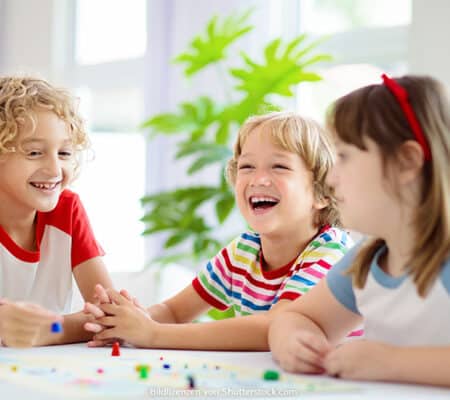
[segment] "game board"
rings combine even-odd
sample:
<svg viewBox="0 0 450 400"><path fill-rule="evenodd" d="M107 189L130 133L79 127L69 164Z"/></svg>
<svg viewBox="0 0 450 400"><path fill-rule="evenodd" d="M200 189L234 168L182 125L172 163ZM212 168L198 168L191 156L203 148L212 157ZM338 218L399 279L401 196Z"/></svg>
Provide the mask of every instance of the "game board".
<svg viewBox="0 0 450 400"><path fill-rule="evenodd" d="M359 390L356 386L328 379L312 379L290 374L281 373L277 380L263 380L265 370L256 368L241 366L176 355L158 356L153 353L146 355L112 357L106 351L104 355L92 355L86 354L61 356L55 355L40 355L23 353L18 355L0 354L0 381L26 385L36 391L60 397L81 399L154 398L166 399L187 397L204 398L251 398L298 397L305 393L318 392L342 392ZM147 371L142 373L142 367Z"/></svg>

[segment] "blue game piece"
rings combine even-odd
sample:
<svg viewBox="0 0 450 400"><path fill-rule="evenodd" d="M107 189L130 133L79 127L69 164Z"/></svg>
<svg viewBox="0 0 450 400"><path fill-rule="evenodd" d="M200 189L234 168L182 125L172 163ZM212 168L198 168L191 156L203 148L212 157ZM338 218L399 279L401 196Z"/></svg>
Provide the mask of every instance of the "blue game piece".
<svg viewBox="0 0 450 400"><path fill-rule="evenodd" d="M54 333L58 333L62 332L62 326L60 322L53 322L51 326L51 332Z"/></svg>
<svg viewBox="0 0 450 400"><path fill-rule="evenodd" d="M164 365L163 363L163 368L166 369L170 369L171 368L170 364L165 363Z"/></svg>

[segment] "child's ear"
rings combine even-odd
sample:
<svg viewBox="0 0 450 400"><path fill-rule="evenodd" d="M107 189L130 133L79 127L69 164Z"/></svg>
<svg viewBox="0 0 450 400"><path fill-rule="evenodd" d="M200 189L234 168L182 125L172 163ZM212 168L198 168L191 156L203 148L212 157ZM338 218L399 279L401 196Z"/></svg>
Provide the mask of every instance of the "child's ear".
<svg viewBox="0 0 450 400"><path fill-rule="evenodd" d="M419 177L424 164L424 154L422 148L418 142L413 140L408 140L403 143L400 147L398 151L396 164L398 181L401 184L407 184L413 181Z"/></svg>
<svg viewBox="0 0 450 400"><path fill-rule="evenodd" d="M313 204L315 210L321 210L328 206L330 204L330 200L327 198L323 196L320 196L316 195L315 197L314 206Z"/></svg>

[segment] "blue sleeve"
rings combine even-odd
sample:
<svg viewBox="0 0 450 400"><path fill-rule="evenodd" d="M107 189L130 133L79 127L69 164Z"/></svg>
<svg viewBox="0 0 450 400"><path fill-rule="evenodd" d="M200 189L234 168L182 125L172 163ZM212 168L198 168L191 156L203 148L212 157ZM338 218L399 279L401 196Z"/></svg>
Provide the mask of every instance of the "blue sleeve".
<svg viewBox="0 0 450 400"><path fill-rule="evenodd" d="M440 276L443 285L446 289L448 294L450 295L450 259L447 259L442 268L442 270Z"/></svg>
<svg viewBox="0 0 450 400"><path fill-rule="evenodd" d="M331 268L326 277L328 287L336 299L346 308L355 313L360 314L357 308L355 297L352 284L352 277L344 273L348 270L352 263L361 246L362 242L360 242L347 252L342 259Z"/></svg>

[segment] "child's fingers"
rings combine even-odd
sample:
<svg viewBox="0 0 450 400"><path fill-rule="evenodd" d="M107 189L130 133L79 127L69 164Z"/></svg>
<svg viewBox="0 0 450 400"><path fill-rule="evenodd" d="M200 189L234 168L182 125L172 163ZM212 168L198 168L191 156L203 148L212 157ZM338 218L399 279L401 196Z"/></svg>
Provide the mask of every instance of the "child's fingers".
<svg viewBox="0 0 450 400"><path fill-rule="evenodd" d="M90 322L86 322L84 325L84 329L87 331L95 333L98 333L100 332L105 328L101 325L96 323Z"/></svg>
<svg viewBox="0 0 450 400"><path fill-rule="evenodd" d="M310 332L306 331L301 331L297 333L296 338L301 345L307 348L311 351L322 357L326 356L332 349L332 347L325 338L317 336Z"/></svg>
<svg viewBox="0 0 450 400"><path fill-rule="evenodd" d="M116 304L121 305L125 304L128 300L128 299L120 294L120 293L113 289L109 288L106 292L112 302Z"/></svg>
<svg viewBox="0 0 450 400"><path fill-rule="evenodd" d="M306 346L301 346L300 350L293 355L297 360L314 369L319 369L323 370L323 356L314 350ZM308 370L312 368L308 368Z"/></svg>
<svg viewBox="0 0 450 400"><path fill-rule="evenodd" d="M104 316L106 317L99 318L97 321L104 327L112 327L116 326L117 320L117 318L113 316Z"/></svg>
<svg viewBox="0 0 450 400"><path fill-rule="evenodd" d="M110 301L110 299L104 287L100 284L96 284L95 287L95 293L100 303L109 303Z"/></svg>
<svg viewBox="0 0 450 400"><path fill-rule="evenodd" d="M106 315L116 315L117 312L120 307L118 305L109 303L103 303L105 304L100 304L100 306L99 306L101 309L105 314Z"/></svg>
<svg viewBox="0 0 450 400"><path fill-rule="evenodd" d="M136 297L133 297L132 302L133 300L133 304L137 307L141 309L147 313L147 311L140 303Z"/></svg>
<svg viewBox="0 0 450 400"><path fill-rule="evenodd" d="M105 314L102 310L102 309L92 303L86 302L83 311L86 313L92 314L95 318L99 318L105 316Z"/></svg>
<svg viewBox="0 0 450 400"><path fill-rule="evenodd" d="M114 327L112 328L106 329L99 333L94 336L94 340L96 341L103 340L101 341L106 341L109 339L116 338L120 338L120 336L118 333L118 329Z"/></svg>
<svg viewBox="0 0 450 400"><path fill-rule="evenodd" d="M342 367L342 363L340 361L339 357L335 357L334 354L331 354L325 358L324 363L324 367L328 375L336 377L340 377Z"/></svg>
<svg viewBox="0 0 450 400"><path fill-rule="evenodd" d="M132 297L126 289L121 289L119 293L123 296L128 300L132 301L133 299Z"/></svg>
<svg viewBox="0 0 450 400"><path fill-rule="evenodd" d="M320 367L316 365L313 365L307 362L303 359L294 355L279 362L280 366L285 370L292 373L315 374L319 374L324 372L324 368Z"/></svg>

